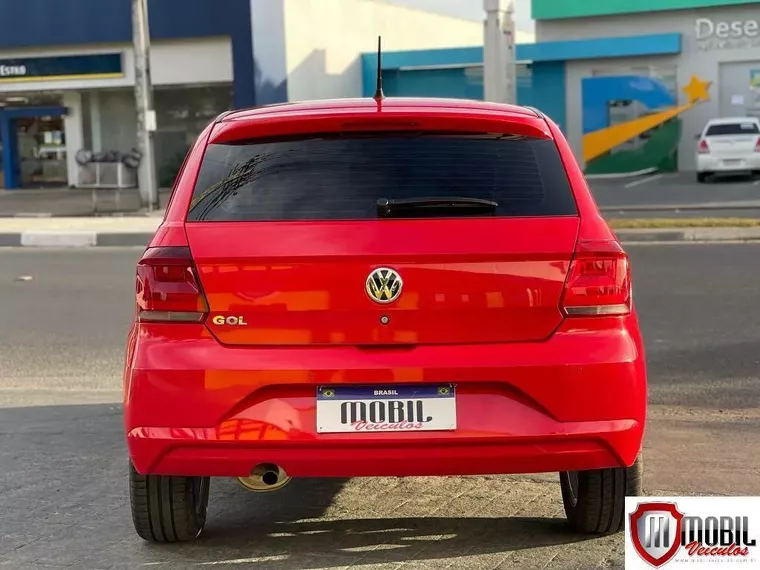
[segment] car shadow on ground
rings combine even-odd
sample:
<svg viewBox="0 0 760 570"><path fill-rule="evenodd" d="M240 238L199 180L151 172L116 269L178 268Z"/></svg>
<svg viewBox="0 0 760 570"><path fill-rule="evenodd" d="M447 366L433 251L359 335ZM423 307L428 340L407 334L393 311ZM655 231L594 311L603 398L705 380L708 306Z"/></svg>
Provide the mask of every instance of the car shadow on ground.
<svg viewBox="0 0 760 570"><path fill-rule="evenodd" d="M756 174L745 174L715 174L708 177L707 176L706 183L725 184L744 184L753 182L760 179L760 175Z"/></svg>
<svg viewBox="0 0 760 570"><path fill-rule="evenodd" d="M489 554L504 554L515 551L582 542L586 537L570 534L562 519L517 517L405 517L401 518L363 518L272 523L262 527L245 527L229 519L210 525L204 538L193 551L171 546L178 558L187 560L187 564L204 564L198 558L213 560L215 566L248 561L262 563L274 570L295 568L296 561L308 558L318 558L320 568L365 564L393 565L414 560L449 562L462 557Z"/></svg>
<svg viewBox="0 0 760 570"><path fill-rule="evenodd" d="M0 561L13 567L80 568L125 568L154 567L164 569L213 566L240 568L255 564L258 569L334 568L357 564L392 564L410 560L441 561L486 554L502 554L539 547L583 542L587 538L570 533L563 519L548 511L531 513L530 501L519 501L521 517L499 516L501 508L478 516L426 516L436 509L411 508L402 513L388 511L389 502L384 493L392 490L393 483L377 482L378 497L365 496L355 488L340 496L350 481L343 479L296 480L276 493L249 493L231 479L213 479L208 522L204 534L194 543L174 545L149 544L139 539L132 528L127 490L127 461L120 404L0 408L0 483L5 491L0 498L0 538ZM432 491L432 501L451 499L441 491ZM49 477L29 476L52 467L56 467Z"/></svg>

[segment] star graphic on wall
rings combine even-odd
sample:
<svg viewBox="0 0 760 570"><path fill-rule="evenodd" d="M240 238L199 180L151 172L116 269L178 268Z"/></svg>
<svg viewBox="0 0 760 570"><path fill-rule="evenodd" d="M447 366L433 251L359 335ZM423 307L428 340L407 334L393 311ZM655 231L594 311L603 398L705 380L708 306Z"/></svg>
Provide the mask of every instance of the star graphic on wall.
<svg viewBox="0 0 760 570"><path fill-rule="evenodd" d="M710 101L709 87L713 84L709 81L704 81L695 75L692 75L689 84L683 88L683 92L687 95L689 103L692 103L700 101Z"/></svg>

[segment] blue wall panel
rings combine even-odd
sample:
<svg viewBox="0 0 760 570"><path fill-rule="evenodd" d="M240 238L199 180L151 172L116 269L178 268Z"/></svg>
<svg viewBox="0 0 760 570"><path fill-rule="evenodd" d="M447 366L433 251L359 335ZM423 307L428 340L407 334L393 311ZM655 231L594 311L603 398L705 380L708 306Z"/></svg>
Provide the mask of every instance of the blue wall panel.
<svg viewBox="0 0 760 570"><path fill-rule="evenodd" d="M0 48L7 49L26 47L69 46L97 43L117 43L132 42L131 0L0 0ZM154 0L149 2L151 37L155 39L175 39L220 36L231 37L234 74L234 103L237 108L255 105L254 73L250 5L250 0L225 0L218 2L207 0Z"/></svg>
<svg viewBox="0 0 760 570"><path fill-rule="evenodd" d="M677 33L619 37L606 37L534 43L517 45L517 54L519 59L535 61L562 61L584 59L594 59L656 55L677 54L681 52L681 35Z"/></svg>
<svg viewBox="0 0 760 570"><path fill-rule="evenodd" d="M384 91L388 96L419 97L433 96L447 98L484 99L482 70L478 69L478 74L468 74L464 68L448 68L444 69L418 70L399 70L383 71L383 83Z"/></svg>
<svg viewBox="0 0 760 570"><path fill-rule="evenodd" d="M437 97L482 100L484 97L482 67L468 70L461 68L394 70L384 71L383 76L384 91L387 96L408 97ZM518 104L536 107L549 116L564 130L566 119L565 84L565 62L541 62L531 66L530 72L517 78L517 96Z"/></svg>
<svg viewBox="0 0 760 570"><path fill-rule="evenodd" d="M562 60L553 62L541 62L532 64L532 75L529 89L518 90L518 104L531 106L540 110L548 116L564 131L566 122L566 75L565 64Z"/></svg>
<svg viewBox="0 0 760 570"><path fill-rule="evenodd" d="M382 64L383 70L397 70L410 71L404 68L447 66L453 66L482 65L483 59L483 47L468 47L464 48L450 48L393 52L382 53ZM364 53L362 57L363 87L363 96L372 96L375 90L377 67L377 53Z"/></svg>

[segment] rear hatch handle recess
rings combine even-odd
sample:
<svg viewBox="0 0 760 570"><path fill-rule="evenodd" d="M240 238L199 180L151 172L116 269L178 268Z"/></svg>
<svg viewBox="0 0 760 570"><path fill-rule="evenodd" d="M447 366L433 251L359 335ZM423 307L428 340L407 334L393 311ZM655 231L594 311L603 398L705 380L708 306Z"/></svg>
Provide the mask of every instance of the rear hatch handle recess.
<svg viewBox="0 0 760 570"><path fill-rule="evenodd" d="M394 199L381 198L377 200L377 212L380 217L390 217L401 216L412 211L420 212L442 210L457 210L464 215L476 212L489 211L495 211L499 204L494 200L466 197L422 197L420 198Z"/></svg>

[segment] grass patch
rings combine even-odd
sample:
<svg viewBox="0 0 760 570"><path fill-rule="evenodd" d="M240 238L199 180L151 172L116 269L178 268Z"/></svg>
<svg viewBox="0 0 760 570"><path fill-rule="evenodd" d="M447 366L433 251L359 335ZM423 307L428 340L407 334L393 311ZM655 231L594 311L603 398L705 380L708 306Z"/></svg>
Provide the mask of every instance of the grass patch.
<svg viewBox="0 0 760 570"><path fill-rule="evenodd" d="M760 227L760 219L752 218L644 218L642 219L612 219L608 220L609 225L614 229L666 229L689 228L717 228L736 227L741 228Z"/></svg>

